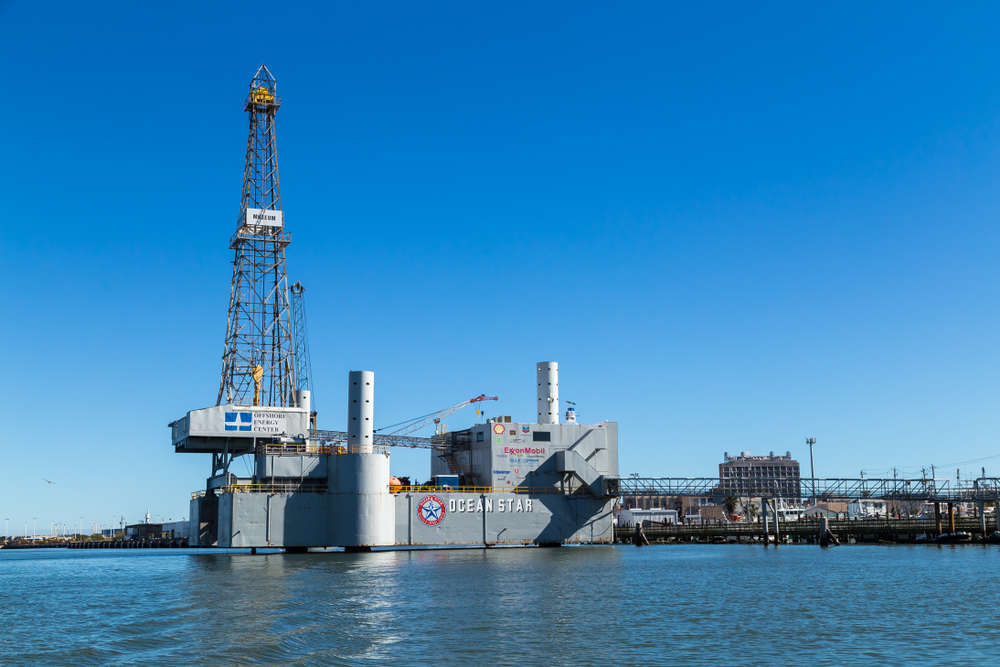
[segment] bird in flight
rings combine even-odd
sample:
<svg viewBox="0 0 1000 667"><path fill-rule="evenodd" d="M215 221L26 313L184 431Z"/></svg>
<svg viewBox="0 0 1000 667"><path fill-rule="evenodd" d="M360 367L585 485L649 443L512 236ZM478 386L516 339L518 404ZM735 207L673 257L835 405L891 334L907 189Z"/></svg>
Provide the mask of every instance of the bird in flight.
<svg viewBox="0 0 1000 667"><path fill-rule="evenodd" d="M43 481L45 481L50 484L54 484L56 483L47 479L43 478Z"/></svg>

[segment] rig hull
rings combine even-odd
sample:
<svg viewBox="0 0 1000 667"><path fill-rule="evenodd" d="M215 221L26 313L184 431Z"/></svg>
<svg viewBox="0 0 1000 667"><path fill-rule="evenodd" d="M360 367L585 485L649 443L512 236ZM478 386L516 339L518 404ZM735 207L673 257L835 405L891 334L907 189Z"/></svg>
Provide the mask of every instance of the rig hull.
<svg viewBox="0 0 1000 667"><path fill-rule="evenodd" d="M371 499L365 506L373 524L392 526L391 533L358 533L357 518L362 515L357 498L345 493L283 493L239 492L197 497L191 500L191 517L205 518L207 514L217 514L217 523L199 520L193 527L191 545L229 548L410 547L520 545L573 543L611 543L614 498L596 498L586 494L486 492L464 492L430 488L396 493ZM216 512L203 512L203 505L216 505Z"/></svg>

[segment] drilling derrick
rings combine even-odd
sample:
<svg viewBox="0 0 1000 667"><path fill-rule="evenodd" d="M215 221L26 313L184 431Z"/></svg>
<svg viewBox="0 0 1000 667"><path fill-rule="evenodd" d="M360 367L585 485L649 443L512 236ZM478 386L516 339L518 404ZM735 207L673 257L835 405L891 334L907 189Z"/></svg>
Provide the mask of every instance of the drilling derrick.
<svg viewBox="0 0 1000 667"><path fill-rule="evenodd" d="M276 81L263 64L251 82L244 109L249 115L249 131L242 194L236 232L229 242L235 253L222 374L217 404L276 406L292 406L296 400L289 301L285 262L285 249L292 237L284 231L280 192L274 120L281 101L276 94Z"/></svg>

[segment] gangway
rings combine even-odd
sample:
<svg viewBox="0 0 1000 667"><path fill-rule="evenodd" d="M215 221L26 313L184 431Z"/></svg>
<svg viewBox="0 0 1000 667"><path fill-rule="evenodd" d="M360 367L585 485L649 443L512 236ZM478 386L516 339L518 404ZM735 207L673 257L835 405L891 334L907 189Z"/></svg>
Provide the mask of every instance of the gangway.
<svg viewBox="0 0 1000 667"><path fill-rule="evenodd" d="M984 477L969 481L943 479L815 478L802 479L783 477L746 479L710 478L622 477L619 482L621 495L642 496L730 496L776 498L792 498L788 487L798 482L801 491L793 497L814 499L818 502L847 501L862 499L904 501L947 502L1000 501L1000 478Z"/></svg>

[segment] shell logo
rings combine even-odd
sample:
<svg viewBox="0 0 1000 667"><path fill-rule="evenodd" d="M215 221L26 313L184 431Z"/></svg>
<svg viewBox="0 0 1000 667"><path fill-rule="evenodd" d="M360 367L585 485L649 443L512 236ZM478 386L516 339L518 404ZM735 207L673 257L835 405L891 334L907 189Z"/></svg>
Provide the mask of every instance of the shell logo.
<svg viewBox="0 0 1000 667"><path fill-rule="evenodd" d="M498 435L502 435L505 431L505 426L502 424L496 424L493 428L494 433Z"/></svg>

